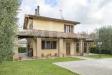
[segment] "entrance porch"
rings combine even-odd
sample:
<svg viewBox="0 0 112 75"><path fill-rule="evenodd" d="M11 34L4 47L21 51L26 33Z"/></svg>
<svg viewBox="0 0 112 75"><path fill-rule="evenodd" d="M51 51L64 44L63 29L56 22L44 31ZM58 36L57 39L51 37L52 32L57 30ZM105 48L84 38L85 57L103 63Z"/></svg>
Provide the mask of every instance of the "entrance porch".
<svg viewBox="0 0 112 75"><path fill-rule="evenodd" d="M77 36L76 34L72 33L55 32L47 31L31 31L27 30L29 31L24 31L20 33L19 32L18 38L26 38L27 40L27 56L29 57L38 58L47 57L45 58L50 57L54 57L58 56L61 57L68 56L83 55L84 51L84 44L85 38Z"/></svg>

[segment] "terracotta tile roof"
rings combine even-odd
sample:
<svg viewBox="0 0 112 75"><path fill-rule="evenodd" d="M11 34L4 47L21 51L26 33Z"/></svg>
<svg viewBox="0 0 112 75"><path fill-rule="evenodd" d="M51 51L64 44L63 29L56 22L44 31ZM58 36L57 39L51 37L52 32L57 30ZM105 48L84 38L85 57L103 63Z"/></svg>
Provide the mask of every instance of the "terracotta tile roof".
<svg viewBox="0 0 112 75"><path fill-rule="evenodd" d="M31 15L27 15L24 17L27 17L35 19L41 19L54 21L61 22L69 23L74 24L80 24L80 22L68 20L60 19L48 17L43 16Z"/></svg>
<svg viewBox="0 0 112 75"><path fill-rule="evenodd" d="M79 24L80 24L80 22L68 20L62 19L53 18L49 17L42 16L32 15L25 15L24 22L24 26L23 27L25 30L28 24L28 20L31 19L37 19L41 20L52 21L65 23L69 23L74 25Z"/></svg>
<svg viewBox="0 0 112 75"><path fill-rule="evenodd" d="M58 38L80 38L78 39L85 38L80 35L73 33L69 33L59 32L53 31L39 30L24 30L19 32L18 31L18 36L19 38L26 37L45 37Z"/></svg>

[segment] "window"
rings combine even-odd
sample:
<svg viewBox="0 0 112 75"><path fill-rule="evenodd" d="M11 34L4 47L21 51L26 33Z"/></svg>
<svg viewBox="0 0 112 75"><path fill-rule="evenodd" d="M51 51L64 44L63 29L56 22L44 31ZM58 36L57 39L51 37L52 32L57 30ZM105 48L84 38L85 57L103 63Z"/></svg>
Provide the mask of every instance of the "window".
<svg viewBox="0 0 112 75"><path fill-rule="evenodd" d="M78 54L79 50L79 42L77 42L76 45L76 51Z"/></svg>
<svg viewBox="0 0 112 75"><path fill-rule="evenodd" d="M26 53L27 52L25 47L19 47L18 50L19 53Z"/></svg>
<svg viewBox="0 0 112 75"><path fill-rule="evenodd" d="M42 49L56 49L57 45L56 46L56 41L47 41L43 40L42 43Z"/></svg>
<svg viewBox="0 0 112 75"><path fill-rule="evenodd" d="M29 23L29 29L33 29L33 20L30 20Z"/></svg>
<svg viewBox="0 0 112 75"><path fill-rule="evenodd" d="M73 32L73 25L64 25L64 32L67 32L65 33L69 32Z"/></svg>
<svg viewBox="0 0 112 75"><path fill-rule="evenodd" d="M84 42L84 50L85 54L87 50L87 44L88 43Z"/></svg>
<svg viewBox="0 0 112 75"><path fill-rule="evenodd" d="M31 24L30 23L29 29L33 29L33 25Z"/></svg>

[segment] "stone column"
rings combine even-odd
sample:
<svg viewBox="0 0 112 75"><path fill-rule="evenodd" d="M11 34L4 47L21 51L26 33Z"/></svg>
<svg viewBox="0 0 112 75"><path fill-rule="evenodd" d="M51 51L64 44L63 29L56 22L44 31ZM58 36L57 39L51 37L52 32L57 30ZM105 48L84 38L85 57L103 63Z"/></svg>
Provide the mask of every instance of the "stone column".
<svg viewBox="0 0 112 75"><path fill-rule="evenodd" d="M70 45L70 53L72 56L76 54L75 53L74 42L72 41Z"/></svg>
<svg viewBox="0 0 112 75"><path fill-rule="evenodd" d="M89 54L89 43L87 43L87 48L86 53Z"/></svg>
<svg viewBox="0 0 112 75"><path fill-rule="evenodd" d="M80 49L80 55L83 55L84 51L84 43L82 39L80 41L79 51Z"/></svg>
<svg viewBox="0 0 112 75"><path fill-rule="evenodd" d="M41 56L41 38L37 38L37 57L40 58Z"/></svg>
<svg viewBox="0 0 112 75"><path fill-rule="evenodd" d="M59 47L58 45L59 49L59 56L62 57L63 57L65 53L64 46L63 39L59 39Z"/></svg>
<svg viewBox="0 0 112 75"><path fill-rule="evenodd" d="M76 56L77 55L76 50L76 42L74 42L74 55Z"/></svg>
<svg viewBox="0 0 112 75"><path fill-rule="evenodd" d="M33 50L33 57L36 58L37 58L37 39L35 37L33 40L32 38Z"/></svg>
<svg viewBox="0 0 112 75"><path fill-rule="evenodd" d="M19 58L18 47L19 49L18 41L18 37L16 37L14 42L15 44L13 52L14 56L13 54L13 60L17 60Z"/></svg>

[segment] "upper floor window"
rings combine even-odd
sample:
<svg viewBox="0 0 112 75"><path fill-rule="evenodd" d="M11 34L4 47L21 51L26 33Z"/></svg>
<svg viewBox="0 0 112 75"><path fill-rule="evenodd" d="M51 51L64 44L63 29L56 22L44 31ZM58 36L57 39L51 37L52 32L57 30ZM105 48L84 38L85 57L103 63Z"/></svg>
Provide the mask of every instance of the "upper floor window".
<svg viewBox="0 0 112 75"><path fill-rule="evenodd" d="M33 21L32 18L29 22L29 29L33 29Z"/></svg>
<svg viewBox="0 0 112 75"><path fill-rule="evenodd" d="M73 25L64 25L64 32L69 33L69 32L73 32Z"/></svg>
<svg viewBox="0 0 112 75"><path fill-rule="evenodd" d="M31 23L29 26L29 29L33 29L33 25Z"/></svg>

